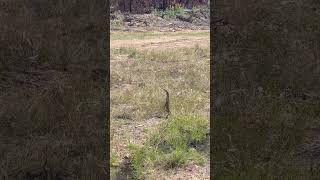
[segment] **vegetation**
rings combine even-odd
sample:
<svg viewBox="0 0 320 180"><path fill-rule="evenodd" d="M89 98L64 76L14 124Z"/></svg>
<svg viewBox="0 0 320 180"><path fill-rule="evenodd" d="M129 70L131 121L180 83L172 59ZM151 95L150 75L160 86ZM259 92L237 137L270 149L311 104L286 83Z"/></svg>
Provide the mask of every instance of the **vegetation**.
<svg viewBox="0 0 320 180"><path fill-rule="evenodd" d="M161 36L173 37L180 36L186 36L199 37L207 35L207 32L201 32L203 31L195 32L191 32L193 33L187 32L177 32L174 34L173 34L169 32L157 32L152 31L148 32L136 32L132 33L122 32L112 33L111 31L111 39L114 40L124 40L126 39L143 40L158 38L161 38ZM119 48L121 49L117 51L123 51L123 53L127 50L124 48ZM208 53L209 49L205 49L201 48L207 53ZM201 49L199 46L198 49ZM120 52L115 52L118 53L122 53ZM208 55L204 54L205 55L208 57ZM134 49L133 47L132 50Z"/></svg>
<svg viewBox="0 0 320 180"><path fill-rule="evenodd" d="M152 13L156 14L158 16L165 18L174 18L179 15L183 15L185 12L185 10L181 5L177 4L173 6L170 6L164 10L154 9L153 8Z"/></svg>
<svg viewBox="0 0 320 180"><path fill-rule="evenodd" d="M193 32L113 32L111 36L111 84L111 126L112 134L111 151L121 162L119 166L112 169L115 179L121 174L123 178L133 176L137 179L149 178L154 179L156 175L167 176L167 172L181 168L193 167L197 165L202 168L209 166L208 158L209 148L208 141L209 123L208 118L209 92L209 61L208 32L193 31ZM163 108L165 101L165 94L162 88L167 89L170 93L170 108L172 115L166 120ZM203 39L203 43L195 44L181 44L180 40L187 36L191 39ZM161 41L163 36L170 38L170 42ZM126 39L136 39L129 43ZM135 45L130 44L135 42L143 44ZM131 174L124 173L129 169ZM154 45L149 42L160 43ZM151 45L151 47L144 47L144 45ZM124 168L127 164L130 168Z"/></svg>
<svg viewBox="0 0 320 180"><path fill-rule="evenodd" d="M138 93L134 91L113 94L112 99L112 103L121 105L123 103L139 106L139 110L132 113L127 113L134 119L141 119L151 117L153 115L159 113L157 111L163 102L163 98L161 86L169 86L173 80L170 74L171 70L157 71L154 68L161 66L165 69L172 69L169 64L163 64L176 61L177 60L182 62L189 61L197 61L198 65L198 69L191 69L192 64L187 63L181 66L181 68L186 68L186 72L182 72L182 75L189 80L176 82L170 86L180 92L184 88L189 87L189 82L192 87L193 91L188 97L180 97L172 96L172 111L183 112L183 113L200 111L202 111L206 104L202 102L207 98L200 94L209 86L205 82L209 79L205 78L201 79L201 75L195 77L195 75L200 73L199 69L205 69L205 65L208 62L201 62L201 59L209 58L208 54L209 52L208 48L204 48L197 46L190 48L180 48L169 51L164 49L162 50L139 50L139 49L123 47L112 52L116 55L127 54L129 58L136 59L135 65L130 68L130 72L125 72L117 71L117 67L112 70L111 78L112 84L127 83L140 82L138 83L145 84L135 90L140 90L145 93ZM143 67L147 67L156 74L147 76L149 77L144 79L145 73L139 70ZM113 113L122 113L121 107L114 108ZM154 77L158 81L151 81Z"/></svg>
<svg viewBox="0 0 320 180"><path fill-rule="evenodd" d="M143 147L139 147L131 145L131 149L132 153L131 161L134 172L134 174L137 179L141 179L149 170L157 166L170 169L185 165L189 163L195 163L201 165L204 163L204 158L202 154L196 149L197 145L201 144L205 144L205 141L208 140L209 128L208 120L203 117L191 114L192 115L177 115L172 117L162 124L158 131L151 135L151 137L147 143Z"/></svg>
<svg viewBox="0 0 320 180"><path fill-rule="evenodd" d="M144 1L140 0L136 1L130 0L124 1L126 0L112 0L110 1L111 5L111 12L118 11L134 13L150 13L150 10L155 9L163 10L168 9L173 9L175 5L176 6L179 6L188 8L192 8L194 6L209 6L209 0L204 0L206 1L200 0L191 0L187 1L183 0L168 0L154 1L148 0Z"/></svg>
<svg viewBox="0 0 320 180"><path fill-rule="evenodd" d="M215 80L213 84L214 96L213 102L214 114L214 120L211 127L213 133L211 138L212 149L211 153L213 166L213 177L217 179L306 179L319 178L319 174L314 171L319 167L314 162L318 152L319 143L315 140L320 135L312 128L318 128L319 112L319 96L316 92L319 87L319 71L316 67L319 57L316 52L318 46L314 42L319 40L317 29L319 29L319 14L314 10L319 8L319 2L304 0L297 2L281 2L277 1L259 2L240 2L232 6L224 7L222 2L212 10L215 16L224 19L224 23L218 23L213 26L215 30L212 45L215 50L211 72L214 73ZM293 15L293 11L300 13Z"/></svg>
<svg viewBox="0 0 320 180"><path fill-rule="evenodd" d="M111 23L110 24L111 28L118 28L122 26L121 23L121 21L117 20L111 20Z"/></svg>
<svg viewBox="0 0 320 180"><path fill-rule="evenodd" d="M107 175L104 171L105 161L104 156L106 148L105 135L105 103L101 97L105 96L105 86L104 81L107 70L96 68L105 65L104 41L105 37L105 17L104 2L98 1L69 1L33 1L16 0L1 2L0 19L1 23L0 30L3 35L0 40L0 122L1 126L0 137L0 179L102 179Z"/></svg>

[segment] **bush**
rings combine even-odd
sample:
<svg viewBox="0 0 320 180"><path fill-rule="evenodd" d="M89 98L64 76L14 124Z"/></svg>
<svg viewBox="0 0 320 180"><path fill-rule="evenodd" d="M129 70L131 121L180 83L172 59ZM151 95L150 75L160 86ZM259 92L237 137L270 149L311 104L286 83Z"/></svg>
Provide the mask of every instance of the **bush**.
<svg viewBox="0 0 320 180"><path fill-rule="evenodd" d="M157 9L153 9L152 11L154 14L163 18L176 18L176 16L181 15L183 15L185 12L185 10L181 5L177 4L173 6L170 6L166 9L163 11Z"/></svg>

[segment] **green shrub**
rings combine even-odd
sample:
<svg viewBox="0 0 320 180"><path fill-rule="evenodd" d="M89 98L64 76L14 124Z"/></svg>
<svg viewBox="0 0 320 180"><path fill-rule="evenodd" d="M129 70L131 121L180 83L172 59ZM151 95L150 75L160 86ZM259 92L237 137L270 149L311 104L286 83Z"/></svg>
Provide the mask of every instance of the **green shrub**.
<svg viewBox="0 0 320 180"><path fill-rule="evenodd" d="M110 23L111 28L120 28L121 26L121 22L118 20L111 20Z"/></svg>
<svg viewBox="0 0 320 180"><path fill-rule="evenodd" d="M139 179L144 176L145 171L144 170L144 165L146 157L146 150L143 148L133 145L129 145L129 149L130 149L132 153L131 160L131 164L133 172L133 174L135 177L135 178Z"/></svg>
<svg viewBox="0 0 320 180"><path fill-rule="evenodd" d="M181 5L177 4L173 6L170 6L166 9L163 11L156 9L154 9L152 10L153 14L154 14L161 17L166 18L174 18L179 15L183 15L185 12L185 10Z"/></svg>

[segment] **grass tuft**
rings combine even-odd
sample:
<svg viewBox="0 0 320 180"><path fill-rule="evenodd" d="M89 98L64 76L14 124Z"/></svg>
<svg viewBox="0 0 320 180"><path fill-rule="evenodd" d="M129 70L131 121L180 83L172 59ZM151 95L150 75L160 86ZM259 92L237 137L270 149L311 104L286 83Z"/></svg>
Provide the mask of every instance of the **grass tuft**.
<svg viewBox="0 0 320 180"><path fill-rule="evenodd" d="M207 119L198 115L190 114L188 115L180 115L174 116L167 121L169 122L164 122L158 130L153 133L146 145L141 147L133 145L129 146L132 154L131 159L131 163L135 177L139 179L149 172L148 171L152 167L158 166L167 169L171 169L184 166L190 164L204 165L204 158L198 147L198 145L204 144L207 139L209 128L209 124Z"/></svg>

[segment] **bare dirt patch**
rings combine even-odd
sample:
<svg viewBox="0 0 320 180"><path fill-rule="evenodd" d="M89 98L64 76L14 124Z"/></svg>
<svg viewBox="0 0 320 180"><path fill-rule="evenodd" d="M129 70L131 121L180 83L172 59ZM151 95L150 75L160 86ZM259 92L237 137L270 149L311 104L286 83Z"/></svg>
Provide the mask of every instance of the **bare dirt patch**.
<svg viewBox="0 0 320 180"><path fill-rule="evenodd" d="M133 35L133 39L119 39L111 40L111 47L114 48L126 47L145 48L172 48L187 47L191 47L195 45L196 44L198 44L202 46L207 46L210 42L210 40L209 31L205 30L192 31L190 30L183 30L185 31L173 32L168 32L164 33L154 32L152 37L151 38L143 39L134 39L134 35ZM115 36L119 36L122 34L120 33L114 33Z"/></svg>

